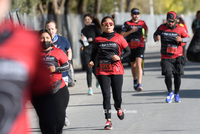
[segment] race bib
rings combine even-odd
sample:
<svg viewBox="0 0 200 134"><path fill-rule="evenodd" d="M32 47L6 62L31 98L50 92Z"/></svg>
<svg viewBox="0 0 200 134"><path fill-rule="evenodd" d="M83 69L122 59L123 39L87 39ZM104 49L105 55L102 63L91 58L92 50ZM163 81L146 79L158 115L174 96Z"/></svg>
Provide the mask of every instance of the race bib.
<svg viewBox="0 0 200 134"><path fill-rule="evenodd" d="M170 47L167 47L167 53L176 54L177 54L177 47L176 46L172 47L174 46Z"/></svg>
<svg viewBox="0 0 200 134"><path fill-rule="evenodd" d="M101 60L99 64L100 66L100 71L112 71L113 70L111 62L106 60Z"/></svg>
<svg viewBox="0 0 200 134"><path fill-rule="evenodd" d="M130 44L131 47L139 47L140 43L139 41L131 41Z"/></svg>

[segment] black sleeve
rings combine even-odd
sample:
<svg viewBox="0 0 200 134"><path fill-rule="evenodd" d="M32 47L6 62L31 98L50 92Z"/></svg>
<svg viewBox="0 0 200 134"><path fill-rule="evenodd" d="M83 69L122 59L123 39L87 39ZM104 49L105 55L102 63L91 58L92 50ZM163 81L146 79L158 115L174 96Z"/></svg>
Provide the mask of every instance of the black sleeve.
<svg viewBox="0 0 200 134"><path fill-rule="evenodd" d="M131 53L131 51L128 45L124 50L123 48L124 52L120 57L121 59L123 57L124 58L130 55Z"/></svg>
<svg viewBox="0 0 200 134"><path fill-rule="evenodd" d="M200 62L200 28L198 28L195 33L191 41L187 50L187 59L192 62Z"/></svg>
<svg viewBox="0 0 200 134"><path fill-rule="evenodd" d="M159 28L159 26L153 35L154 42L157 35L161 35L161 30Z"/></svg>
<svg viewBox="0 0 200 134"><path fill-rule="evenodd" d="M70 62L68 60L67 62L63 64L59 67L56 67L56 72L64 72L70 69Z"/></svg>
<svg viewBox="0 0 200 134"><path fill-rule="evenodd" d="M93 46L92 51L91 57L90 61L93 61L93 63L95 59L98 52L98 43L96 43L91 46Z"/></svg>

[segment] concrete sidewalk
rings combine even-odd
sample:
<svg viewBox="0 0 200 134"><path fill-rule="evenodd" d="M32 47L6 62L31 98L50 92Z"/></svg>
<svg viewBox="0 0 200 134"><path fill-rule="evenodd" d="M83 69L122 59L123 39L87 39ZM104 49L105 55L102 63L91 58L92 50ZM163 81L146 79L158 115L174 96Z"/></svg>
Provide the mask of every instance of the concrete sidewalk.
<svg viewBox="0 0 200 134"><path fill-rule="evenodd" d="M199 122L200 124L200 92L199 88L200 70L200 64L196 63L186 62L185 70L185 74L182 79L180 94L181 103L172 102L171 104L164 103L167 95L167 90L164 81L164 77L161 75L159 46L156 45L152 46L148 46L145 53L145 66L142 84L144 90L141 92L134 91L133 86L133 80L129 66L125 66L125 70L123 86L123 92L122 96L123 102L122 107L125 113L125 119L121 121L117 116L113 106L113 100L111 97L112 109L112 118L113 130L107 131L103 130L105 122L103 111L101 90L96 88L95 83L97 82L93 76L93 88L94 96L88 96L87 94L86 73L81 71L75 72L75 77L77 81L74 87L69 87L70 95L70 100L67 110L71 124L63 129L63 134L80 134L78 133L91 134L109 133L116 134L120 133L129 134L178 134L198 134L200 130ZM29 104L27 111L30 117L32 134L39 134L40 130L38 126L38 119L33 108Z"/></svg>

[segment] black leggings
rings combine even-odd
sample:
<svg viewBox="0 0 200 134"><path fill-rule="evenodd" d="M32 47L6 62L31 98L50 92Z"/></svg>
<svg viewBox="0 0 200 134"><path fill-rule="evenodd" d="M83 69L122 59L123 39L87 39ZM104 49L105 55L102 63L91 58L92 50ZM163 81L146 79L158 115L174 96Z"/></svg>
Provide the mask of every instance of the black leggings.
<svg viewBox="0 0 200 134"><path fill-rule="evenodd" d="M89 64L91 58L91 54L89 53L84 52L84 56L86 65L87 65L86 70L87 83L88 87L92 87L92 71L96 78L96 70L98 64L97 57L97 55L94 62L94 66L91 68L88 67L88 63Z"/></svg>
<svg viewBox="0 0 200 134"><path fill-rule="evenodd" d="M39 118L39 123L41 131L44 134L62 134L62 131L65 121L66 112L65 111L67 107L69 99L69 94L68 89L65 85L63 88L59 89L59 91L54 94L49 94L44 96L34 97L33 96L32 103L36 111Z"/></svg>
<svg viewBox="0 0 200 134"><path fill-rule="evenodd" d="M111 117L111 113L110 109L111 111L110 96L110 87L111 85L113 96L114 102L114 106L116 110L121 108L121 104L122 100L121 96L122 90L123 79L123 75L101 75L97 76L97 77L101 87L103 98L103 106L105 114L105 118L108 119L112 118Z"/></svg>
<svg viewBox="0 0 200 134"><path fill-rule="evenodd" d="M172 73L168 72L165 74L165 81L168 91L168 92L172 92ZM177 74L174 74L174 80L175 92L173 93L178 94L179 92L179 91L181 83L181 75Z"/></svg>

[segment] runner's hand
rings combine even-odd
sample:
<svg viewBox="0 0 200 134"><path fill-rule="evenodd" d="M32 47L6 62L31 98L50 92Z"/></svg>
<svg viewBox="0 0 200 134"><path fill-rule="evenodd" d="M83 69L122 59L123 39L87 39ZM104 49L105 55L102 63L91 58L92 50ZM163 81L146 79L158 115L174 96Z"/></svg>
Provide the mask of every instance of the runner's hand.
<svg viewBox="0 0 200 134"><path fill-rule="evenodd" d="M178 37L177 35L176 40L178 43L183 41L182 40L182 39L179 35Z"/></svg>
<svg viewBox="0 0 200 134"><path fill-rule="evenodd" d="M160 36L158 34L155 39L155 41L160 41Z"/></svg>
<svg viewBox="0 0 200 134"><path fill-rule="evenodd" d="M113 55L112 59L113 61L117 61L121 59L120 58L118 55Z"/></svg>
<svg viewBox="0 0 200 134"><path fill-rule="evenodd" d="M47 68L51 73L56 71L56 70L55 66L51 66Z"/></svg>
<svg viewBox="0 0 200 134"><path fill-rule="evenodd" d="M92 68L94 66L94 62L92 61L90 61L88 65L89 68Z"/></svg>
<svg viewBox="0 0 200 134"><path fill-rule="evenodd" d="M145 37L143 42L146 43L147 41L147 37Z"/></svg>
<svg viewBox="0 0 200 134"><path fill-rule="evenodd" d="M85 36L83 34L81 37L82 42Z"/></svg>
<svg viewBox="0 0 200 134"><path fill-rule="evenodd" d="M132 30L131 28L132 33L137 31L138 29L138 27L134 26L133 25Z"/></svg>

